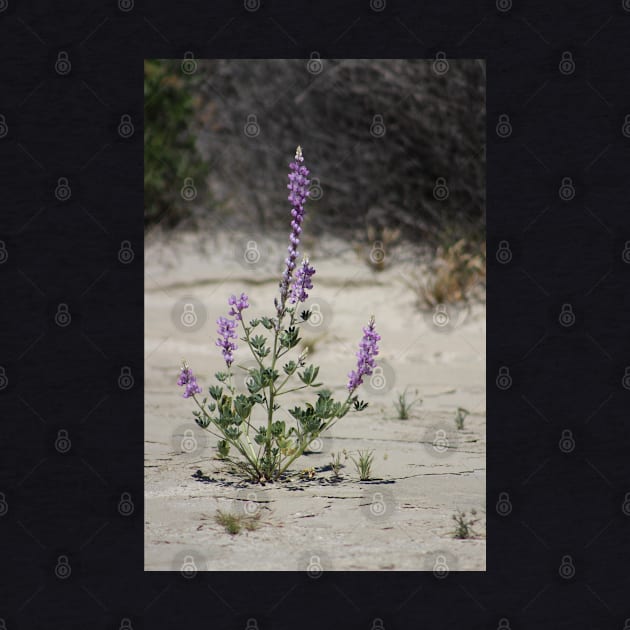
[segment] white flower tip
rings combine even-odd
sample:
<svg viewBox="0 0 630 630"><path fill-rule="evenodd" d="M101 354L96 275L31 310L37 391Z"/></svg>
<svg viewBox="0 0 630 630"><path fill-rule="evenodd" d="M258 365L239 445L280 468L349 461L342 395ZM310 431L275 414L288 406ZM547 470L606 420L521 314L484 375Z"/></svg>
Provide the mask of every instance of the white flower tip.
<svg viewBox="0 0 630 630"><path fill-rule="evenodd" d="M296 149L295 158L297 160L301 160L302 158L302 149L300 145L298 145Z"/></svg>

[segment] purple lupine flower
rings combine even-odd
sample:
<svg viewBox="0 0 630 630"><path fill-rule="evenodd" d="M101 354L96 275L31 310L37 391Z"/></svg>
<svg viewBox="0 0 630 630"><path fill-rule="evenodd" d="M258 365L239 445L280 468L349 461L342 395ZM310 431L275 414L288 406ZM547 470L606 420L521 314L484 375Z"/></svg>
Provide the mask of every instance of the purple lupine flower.
<svg viewBox="0 0 630 630"><path fill-rule="evenodd" d="M296 148L295 161L290 164L291 171L288 176L289 182L287 187L290 191L288 198L292 205L291 214L292 218L291 225L292 230L289 239L288 255L285 261L286 266L280 284L280 302L276 301L277 310L281 315L289 293L289 288L298 255L298 249L304 216L304 204L309 194L310 179L308 179L309 171L303 164L304 160L300 146Z"/></svg>
<svg viewBox="0 0 630 630"><path fill-rule="evenodd" d="M308 293L305 291L313 288L311 278L316 272L314 268L310 266L308 258L304 258L301 265L297 270L294 282L291 288L290 302L294 305L297 301L304 302L308 297Z"/></svg>
<svg viewBox="0 0 630 630"><path fill-rule="evenodd" d="M223 317L219 317L217 321L218 327L217 332L220 338L216 341L216 345L222 349L222 353L228 368L230 367L233 361L233 352L237 349L237 345L231 340L237 338L236 330L236 321Z"/></svg>
<svg viewBox="0 0 630 630"><path fill-rule="evenodd" d="M363 327L363 336L359 346L359 350L356 354L358 359L356 371L352 371L348 374L349 380L347 387L350 392L353 392L357 387L363 383L363 376L368 376L372 374L372 371L375 366L375 362L374 358L378 353L378 348L377 343L381 338L375 330L375 321L373 316L372 316L367 327Z"/></svg>
<svg viewBox="0 0 630 630"><path fill-rule="evenodd" d="M241 293L240 299L233 295L232 294L228 300L228 304L232 307L228 314L231 316L235 316L237 320L242 321L242 311L249 307L248 298L245 293Z"/></svg>
<svg viewBox="0 0 630 630"><path fill-rule="evenodd" d="M183 396L185 399L197 393L201 393L202 389L198 384L192 370L184 363L181 369L177 384L180 386L185 386L185 390Z"/></svg>

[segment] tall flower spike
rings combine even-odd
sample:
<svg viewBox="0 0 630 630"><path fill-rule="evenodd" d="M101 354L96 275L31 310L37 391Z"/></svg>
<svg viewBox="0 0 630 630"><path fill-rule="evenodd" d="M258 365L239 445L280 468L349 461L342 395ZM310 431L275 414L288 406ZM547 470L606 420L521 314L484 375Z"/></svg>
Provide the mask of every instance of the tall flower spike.
<svg viewBox="0 0 630 630"><path fill-rule="evenodd" d="M183 362L177 384L180 386L185 386L185 390L183 396L185 399L197 393L201 393L202 389L198 384L192 371L185 362Z"/></svg>
<svg viewBox="0 0 630 630"><path fill-rule="evenodd" d="M304 216L304 204L309 194L310 179L308 179L309 171L304 165L304 160L301 147L299 145L296 150L295 159L290 165L289 182L287 186L290 192L288 198L292 205L291 214L292 218L291 225L292 230L289 237L290 243L288 249L288 255L285 261L285 268L280 285L280 300L275 302L279 316L282 314L289 294L289 289L296 264L296 260L299 254L298 249Z"/></svg>
<svg viewBox="0 0 630 630"><path fill-rule="evenodd" d="M374 357L377 356L379 351L377 343L381 338L375 330L375 321L373 316L372 316L367 327L363 327L363 337L359 345L359 350L356 354L357 358L357 370L349 373L349 381L347 387L351 393L363 383L363 377L371 375L372 371L375 366L375 361Z"/></svg>
<svg viewBox="0 0 630 630"><path fill-rule="evenodd" d="M228 314L231 316L235 316L237 320L242 321L242 311L249 307L248 298L245 293L241 293L240 299L233 295L228 298L228 304L232 307Z"/></svg>
<svg viewBox="0 0 630 630"><path fill-rule="evenodd" d="M216 341L216 345L222 349L222 353L228 368L230 367L233 361L233 352L237 349L237 345L231 340L237 338L236 330L236 321L223 317L219 317L217 321L218 327L217 332L220 338Z"/></svg>
<svg viewBox="0 0 630 630"><path fill-rule="evenodd" d="M301 266L297 269L295 279L291 289L290 303L294 304L297 302L304 302L308 297L306 290L311 290L313 286L311 278L316 272L314 268L309 265L309 261L307 257L305 257L302 262Z"/></svg>

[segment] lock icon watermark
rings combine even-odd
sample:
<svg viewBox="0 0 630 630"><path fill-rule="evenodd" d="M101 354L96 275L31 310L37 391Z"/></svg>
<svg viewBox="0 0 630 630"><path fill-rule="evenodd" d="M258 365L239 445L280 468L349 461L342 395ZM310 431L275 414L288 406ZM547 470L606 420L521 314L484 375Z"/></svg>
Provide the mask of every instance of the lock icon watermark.
<svg viewBox="0 0 630 630"><path fill-rule="evenodd" d="M261 257L257 242L255 240L251 240L247 242L246 248L244 253L244 257L245 261L249 264L255 264L259 262Z"/></svg>
<svg viewBox="0 0 630 630"><path fill-rule="evenodd" d="M626 138L630 138L630 114L626 114L624 118L624 121L622 127L622 135L626 137Z"/></svg>
<svg viewBox="0 0 630 630"><path fill-rule="evenodd" d="M511 630L510 624L508 619L506 618L501 618L498 623L497 630Z"/></svg>
<svg viewBox="0 0 630 630"><path fill-rule="evenodd" d="M1 139L7 136L8 132L8 126L6 122L6 119L4 115L0 114L0 139Z"/></svg>
<svg viewBox="0 0 630 630"><path fill-rule="evenodd" d="M259 627L256 619L254 618L249 618L246 623L245 630L259 630Z"/></svg>
<svg viewBox="0 0 630 630"><path fill-rule="evenodd" d="M450 318L445 305L443 304L436 304L432 319L435 326L442 328L446 327L450 322Z"/></svg>
<svg viewBox="0 0 630 630"><path fill-rule="evenodd" d="M630 517L630 492L629 492L625 494L624 500L622 504L622 511L624 515Z"/></svg>
<svg viewBox="0 0 630 630"><path fill-rule="evenodd" d="M134 260L135 254L131 246L130 241L124 239L121 243L120 248L118 252L118 260L123 264L129 264Z"/></svg>
<svg viewBox="0 0 630 630"><path fill-rule="evenodd" d="M438 177L434 186L433 191L433 197L438 201L445 201L449 196L449 190L446 181L445 177Z"/></svg>
<svg viewBox="0 0 630 630"><path fill-rule="evenodd" d="M624 248L622 252L622 261L626 264L630 264L630 241L626 241Z"/></svg>
<svg viewBox="0 0 630 630"><path fill-rule="evenodd" d="M313 177L311 181L309 188L308 195L309 200L316 201L320 200L323 196L323 190L321 186L319 178Z"/></svg>
<svg viewBox="0 0 630 630"><path fill-rule="evenodd" d="M508 516L512 510L512 506L508 492L500 492L495 508L498 515L503 516Z"/></svg>
<svg viewBox="0 0 630 630"><path fill-rule="evenodd" d="M308 320L309 324L314 327L320 327L324 322L324 315L321 310L321 306L317 303L313 303L310 307L310 316Z"/></svg>
<svg viewBox="0 0 630 630"><path fill-rule="evenodd" d="M71 72L72 66L70 61L69 56L67 51L59 51L54 66L55 70L59 75L63 76L67 75Z"/></svg>
<svg viewBox="0 0 630 630"><path fill-rule="evenodd" d="M375 618L372 623L372 625L371 630L385 630L384 621L380 618Z"/></svg>
<svg viewBox="0 0 630 630"><path fill-rule="evenodd" d="M6 243L4 241L0 240L0 264L3 264L7 262L8 258L8 251L6 247Z"/></svg>
<svg viewBox="0 0 630 630"><path fill-rule="evenodd" d="M131 620L128 618L123 618L119 627L119 630L133 630L132 623L131 625Z"/></svg>
<svg viewBox="0 0 630 630"><path fill-rule="evenodd" d="M372 501L369 508L372 515L379 517L385 515L387 508L385 501L381 492L376 492L372 497Z"/></svg>
<svg viewBox="0 0 630 630"><path fill-rule="evenodd" d="M183 577L190 579L195 577L197 573L197 567L195 563L194 559L192 555L186 555L185 557L180 571Z"/></svg>
<svg viewBox="0 0 630 630"><path fill-rule="evenodd" d="M135 507L131 498L130 493L124 491L121 495L118 505L118 511L121 516L129 516L133 514Z"/></svg>
<svg viewBox="0 0 630 630"><path fill-rule="evenodd" d="M189 202L194 200L197 195L197 191L194 185L194 180L190 177L186 177L184 180L184 184L180 192L181 196L184 200Z"/></svg>
<svg viewBox="0 0 630 630"><path fill-rule="evenodd" d="M372 11L377 12L382 12L386 7L386 0L370 0L369 4Z"/></svg>
<svg viewBox="0 0 630 630"><path fill-rule="evenodd" d="M55 196L58 201L64 202L70 199L72 194L71 189L68 178L64 177L58 178L57 185L54 192Z"/></svg>
<svg viewBox="0 0 630 630"><path fill-rule="evenodd" d="M188 294L181 297L178 301L173 304L171 311L171 322L176 329L185 333L191 333L196 331L203 327L207 319L208 314L204 303L191 294Z"/></svg>
<svg viewBox="0 0 630 630"><path fill-rule="evenodd" d="M320 556L316 555L312 555L310 559L309 563L307 567L307 573L310 578L314 579L318 579L322 575L324 570L321 563Z"/></svg>
<svg viewBox="0 0 630 630"><path fill-rule="evenodd" d="M57 561L54 571L55 575L58 579L67 580L71 575L72 570L69 561L68 557L65 555L59 555Z"/></svg>
<svg viewBox="0 0 630 630"><path fill-rule="evenodd" d="M562 305L558 320L561 326L568 328L575 324L576 318L571 304L566 303Z"/></svg>
<svg viewBox="0 0 630 630"><path fill-rule="evenodd" d="M372 262L377 265L383 263L385 258L385 253L384 246L382 241L374 241L369 257Z"/></svg>
<svg viewBox="0 0 630 630"><path fill-rule="evenodd" d="M181 450L186 453L191 453L198 449L198 443L196 438L192 430L189 429L184 432L183 438L181 440Z"/></svg>
<svg viewBox="0 0 630 630"><path fill-rule="evenodd" d="M499 115L497 124L495 130L498 137L503 138L507 138L511 136L512 132L512 127L509 116L506 114Z"/></svg>
<svg viewBox="0 0 630 630"><path fill-rule="evenodd" d="M386 128L384 122L383 116L380 114L375 114L373 118L370 128L370 134L376 138L380 138L384 136L386 132Z"/></svg>
<svg viewBox="0 0 630 630"><path fill-rule="evenodd" d="M495 381L497 388L504 391L509 389L512 385L512 378L510 374L508 366L501 366L498 371L498 374Z"/></svg>
<svg viewBox="0 0 630 630"><path fill-rule="evenodd" d="M496 253L496 260L501 264L507 264L511 262L512 258L512 253L509 244L508 240L501 240L498 245Z"/></svg>
<svg viewBox="0 0 630 630"><path fill-rule="evenodd" d="M505 13L511 10L512 6L512 0L496 0L496 6L497 10L503 13Z"/></svg>
<svg viewBox="0 0 630 630"><path fill-rule="evenodd" d="M575 70L575 64L572 53L569 51L564 51L561 56L561 59L558 67L560 72L564 75L571 75Z"/></svg>
<svg viewBox="0 0 630 630"><path fill-rule="evenodd" d="M623 378L622 379L622 385L626 390L630 390L630 366L626 366ZM0 388L1 390L1 386L0 384Z"/></svg>
<svg viewBox="0 0 630 630"><path fill-rule="evenodd" d="M447 577L449 573L449 568L446 561L446 556L439 554L436 558L433 568L433 575L439 579L443 579Z"/></svg>
<svg viewBox="0 0 630 630"><path fill-rule="evenodd" d="M247 115L247 120L244 129L244 133L247 137L252 138L257 137L260 133L260 127L258 123L257 116L253 114Z"/></svg>
<svg viewBox="0 0 630 630"><path fill-rule="evenodd" d="M118 126L118 133L122 138L126 139L131 137L134 133L135 129L133 124L131 121L131 117L127 114L123 114L121 117L120 122Z"/></svg>
<svg viewBox="0 0 630 630"><path fill-rule="evenodd" d="M322 437L317 437L311 441L308 446L308 451L312 453L321 453L324 445Z"/></svg>
<svg viewBox="0 0 630 630"><path fill-rule="evenodd" d="M118 385L120 389L126 391L131 389L134 385L135 381L133 376L131 372L131 368L128 366L122 366L120 372L118 379Z"/></svg>
<svg viewBox="0 0 630 630"><path fill-rule="evenodd" d="M4 492L0 492L0 517L4 517L8 512L8 508L9 508L5 493Z"/></svg>
<svg viewBox="0 0 630 630"><path fill-rule="evenodd" d="M449 70L450 66L446 58L446 54L442 51L438 51L433 62L432 67L434 72L438 75L442 75L446 74Z"/></svg>
<svg viewBox="0 0 630 630"><path fill-rule="evenodd" d="M118 7L120 11L125 12L130 12L134 7L134 0L118 0Z"/></svg>
<svg viewBox="0 0 630 630"><path fill-rule="evenodd" d="M184 53L184 57L181 64L181 69L183 73L187 75L191 75L195 73L197 69L197 62L192 51L187 51Z"/></svg>
<svg viewBox="0 0 630 630"><path fill-rule="evenodd" d="M566 580L574 578L576 572L572 557L569 555L563 555L562 558L561 563L559 567L559 576Z"/></svg>
<svg viewBox="0 0 630 630"><path fill-rule="evenodd" d="M253 516L257 514L259 510L259 505L257 501L257 496L253 491L247 494L247 499L244 504L243 507L245 514L249 516Z"/></svg>
<svg viewBox="0 0 630 630"><path fill-rule="evenodd" d="M566 201L571 201L575 196L575 188L573 184L572 178L568 177L564 177L561 181L561 185L558 192L561 200Z"/></svg>
<svg viewBox="0 0 630 630"><path fill-rule="evenodd" d="M387 380L384 374L382 366L376 366L370 378L370 386L375 390L381 390L385 388L387 384Z"/></svg>
<svg viewBox="0 0 630 630"><path fill-rule="evenodd" d="M58 429L57 435L54 446L57 451L61 454L67 454L71 450L72 444L69 435L68 430L64 429Z"/></svg>
<svg viewBox="0 0 630 630"><path fill-rule="evenodd" d="M9 383L9 380L6 374L6 370L4 366L0 366L0 391L1 391L7 388Z"/></svg>
<svg viewBox="0 0 630 630"><path fill-rule="evenodd" d="M310 74L317 75L321 73L323 69L323 63L320 56L319 52L315 51L310 53L310 58L306 63L307 69Z"/></svg>
<svg viewBox="0 0 630 630"><path fill-rule="evenodd" d="M257 11L260 7L261 5L260 0L244 0L244 9L250 12L254 12Z"/></svg>
<svg viewBox="0 0 630 630"><path fill-rule="evenodd" d="M198 319L194 309L194 305L191 303L185 303L183 311L180 319L183 326L189 328L196 325L198 323Z"/></svg>
<svg viewBox="0 0 630 630"><path fill-rule="evenodd" d="M564 429L561 434L561 437L558 444L560 451L566 454L571 453L575 448L575 441L571 429Z"/></svg>
<svg viewBox="0 0 630 630"><path fill-rule="evenodd" d="M445 429L438 429L435 433L435 437L432 444L434 450L438 453L442 454L447 452L449 448L449 442Z"/></svg>

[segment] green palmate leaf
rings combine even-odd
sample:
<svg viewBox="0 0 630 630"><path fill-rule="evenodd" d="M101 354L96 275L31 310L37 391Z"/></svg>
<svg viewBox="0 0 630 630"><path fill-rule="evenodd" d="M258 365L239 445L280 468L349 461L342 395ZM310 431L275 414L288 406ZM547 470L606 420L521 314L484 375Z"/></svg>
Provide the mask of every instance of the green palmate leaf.
<svg viewBox="0 0 630 630"><path fill-rule="evenodd" d="M267 430L265 426L259 426L256 435L254 436L254 440L256 444L261 445L265 443Z"/></svg>
<svg viewBox="0 0 630 630"><path fill-rule="evenodd" d="M225 440L219 440L217 443L217 447L219 455L221 458L225 458L228 456L230 448L230 444Z"/></svg>
<svg viewBox="0 0 630 630"><path fill-rule="evenodd" d="M279 373L275 370L270 369L272 368L264 368L261 372L261 377L263 386L268 386L275 382L279 376Z"/></svg>
<svg viewBox="0 0 630 630"><path fill-rule="evenodd" d="M251 395L252 394L256 394L263 386L262 377L260 369L251 369L249 377L246 381L246 385Z"/></svg>
<svg viewBox="0 0 630 630"><path fill-rule="evenodd" d="M261 322L263 325L267 330L271 330L273 327L273 322L270 318L266 317L261 317Z"/></svg>
<svg viewBox="0 0 630 630"><path fill-rule="evenodd" d="M224 432L227 438L236 441L240 437L241 433L241 431L236 427L230 427L232 426L224 428Z"/></svg>
<svg viewBox="0 0 630 630"><path fill-rule="evenodd" d="M209 393L210 395L213 399L218 401L221 396L222 396L223 388L219 386L210 386L209 389Z"/></svg>
<svg viewBox="0 0 630 630"><path fill-rule="evenodd" d="M369 404L363 401L359 401L356 397L353 400L353 402L355 410L360 411L364 410L368 405Z"/></svg>
<svg viewBox="0 0 630 630"><path fill-rule="evenodd" d="M229 373L225 372L219 372L215 373L215 378L220 382L225 382L229 376Z"/></svg>
<svg viewBox="0 0 630 630"><path fill-rule="evenodd" d="M258 319L254 319L250 320L250 325L253 329L254 328L260 323L260 320Z"/></svg>
<svg viewBox="0 0 630 630"><path fill-rule="evenodd" d="M283 436L285 432L286 426L284 421L274 421L271 426L271 433L273 437Z"/></svg>
<svg viewBox="0 0 630 630"><path fill-rule="evenodd" d="M201 413L197 412L195 413L200 415L195 416L195 421L197 425L204 429L208 427L210 423L210 419L206 416L202 416L199 414Z"/></svg>
<svg viewBox="0 0 630 630"><path fill-rule="evenodd" d="M259 349L263 347L266 343L266 338L260 335L256 335L250 339L250 343L254 348Z"/></svg>
<svg viewBox="0 0 630 630"><path fill-rule="evenodd" d="M295 361L290 361L282 367L285 373L289 376L290 376L294 373L297 368L297 365Z"/></svg>
<svg viewBox="0 0 630 630"><path fill-rule="evenodd" d="M317 376L320 368L313 365L311 365L298 375L302 381L307 385L313 385L314 381Z"/></svg>
<svg viewBox="0 0 630 630"><path fill-rule="evenodd" d="M237 414L243 419L247 419L251 412L252 406L250 399L242 394L239 394L234 400L234 407Z"/></svg>
<svg viewBox="0 0 630 630"><path fill-rule="evenodd" d="M280 334L280 342L282 347L291 348L297 345L301 339L298 336L298 331L295 326L291 326Z"/></svg>

